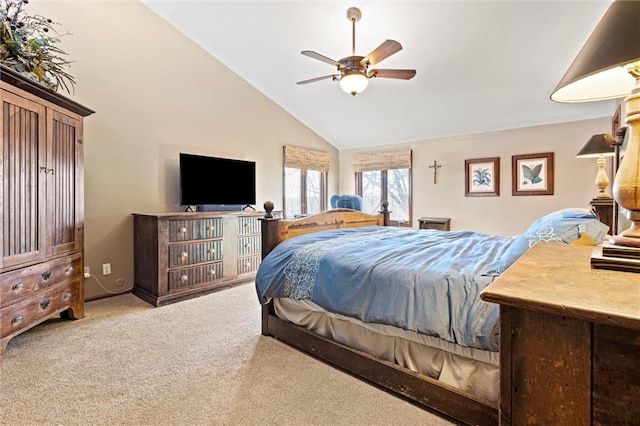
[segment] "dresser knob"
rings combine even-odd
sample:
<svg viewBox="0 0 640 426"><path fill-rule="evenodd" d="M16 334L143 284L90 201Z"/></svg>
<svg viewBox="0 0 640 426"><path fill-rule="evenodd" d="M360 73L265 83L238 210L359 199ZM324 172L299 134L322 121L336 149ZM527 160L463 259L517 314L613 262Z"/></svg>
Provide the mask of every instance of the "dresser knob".
<svg viewBox="0 0 640 426"><path fill-rule="evenodd" d="M183 260L187 258L188 257L188 253L186 252L182 252L180 255L180 256Z"/></svg>
<svg viewBox="0 0 640 426"><path fill-rule="evenodd" d="M216 250L214 248L210 248L209 250L208 248L208 253L211 255L215 254Z"/></svg>
<svg viewBox="0 0 640 426"><path fill-rule="evenodd" d="M65 268L65 272L68 276L73 270L73 267L71 266L67 266L69 267Z"/></svg>
<svg viewBox="0 0 640 426"><path fill-rule="evenodd" d="M44 280L48 280L50 278L51 274L50 270L45 272L44 271L41 275Z"/></svg>
<svg viewBox="0 0 640 426"><path fill-rule="evenodd" d="M23 321L23 316L19 314L15 316L14 316L11 321L11 324L17 324Z"/></svg>
<svg viewBox="0 0 640 426"><path fill-rule="evenodd" d="M187 231L186 227L181 227L180 229L179 227L179 232L182 233L186 233Z"/></svg>
<svg viewBox="0 0 640 426"><path fill-rule="evenodd" d="M180 277L180 281L183 282L183 283L188 281L188 277L187 275L183 275Z"/></svg>
<svg viewBox="0 0 640 426"><path fill-rule="evenodd" d="M251 265L248 261L245 265L246 268L249 268Z"/></svg>
<svg viewBox="0 0 640 426"><path fill-rule="evenodd" d="M244 223L244 226L245 228L249 226L249 223Z"/></svg>
<svg viewBox="0 0 640 426"><path fill-rule="evenodd" d="M13 290L19 290L23 288L24 287L24 283L22 281L18 281L13 284L11 288Z"/></svg>
<svg viewBox="0 0 640 426"><path fill-rule="evenodd" d="M212 225L210 225L206 227L207 231L214 231L215 229L216 228Z"/></svg>
<svg viewBox="0 0 640 426"><path fill-rule="evenodd" d="M46 309L49 305L50 304L50 300L48 299L43 299L40 303L41 310L42 309Z"/></svg>
<svg viewBox="0 0 640 426"><path fill-rule="evenodd" d="M214 270L210 270L210 275L214 276L216 273L216 271Z"/></svg>
<svg viewBox="0 0 640 426"><path fill-rule="evenodd" d="M69 300L71 298L72 294L71 292L67 291L66 290L63 294L63 300Z"/></svg>
<svg viewBox="0 0 640 426"><path fill-rule="evenodd" d="M245 248L249 248L250 246L249 242L248 244L247 242L244 246Z"/></svg>

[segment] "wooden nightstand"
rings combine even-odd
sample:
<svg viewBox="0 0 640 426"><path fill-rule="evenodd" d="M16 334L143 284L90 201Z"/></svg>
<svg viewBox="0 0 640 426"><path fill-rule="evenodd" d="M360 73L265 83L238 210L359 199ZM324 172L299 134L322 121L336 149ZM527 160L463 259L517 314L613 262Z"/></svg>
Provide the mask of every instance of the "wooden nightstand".
<svg viewBox="0 0 640 426"><path fill-rule="evenodd" d="M598 215L600 221L609 227L609 233L613 235L616 231L613 226L613 211L614 203L612 198L600 198L596 197L590 201L590 205L592 208Z"/></svg>
<svg viewBox="0 0 640 426"><path fill-rule="evenodd" d="M450 231L450 218L422 217L418 219L419 229L433 229L445 231Z"/></svg>
<svg viewBox="0 0 640 426"><path fill-rule="evenodd" d="M594 247L539 243L534 246L482 292L482 300L500 304L500 425L538 424L543 425L591 425L636 424L640 416L640 361L637 355L640 351L640 310L638 302L640 291L640 274L590 268L589 260Z"/></svg>

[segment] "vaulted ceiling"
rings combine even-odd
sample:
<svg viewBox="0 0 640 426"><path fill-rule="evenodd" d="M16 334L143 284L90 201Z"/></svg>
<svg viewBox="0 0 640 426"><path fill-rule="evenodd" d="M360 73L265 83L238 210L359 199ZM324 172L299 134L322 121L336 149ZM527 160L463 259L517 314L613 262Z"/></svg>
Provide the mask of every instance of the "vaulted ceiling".
<svg viewBox="0 0 640 426"><path fill-rule="evenodd" d="M349 1L176 1L142 0L146 5L264 94L337 148L345 149L413 141L609 116L613 114L615 101L580 104L558 104L548 98L609 5L609 0L459 1ZM379 68L408 68L418 70L412 80L371 79L368 89L354 97L342 92L337 81L329 79L305 85L295 85L298 81L335 73L334 66L299 54L303 50L312 50L335 60L352 54L352 26L345 13L352 5L362 10L362 18L356 25L356 55L365 56L387 38L399 41L404 49L380 63Z"/></svg>

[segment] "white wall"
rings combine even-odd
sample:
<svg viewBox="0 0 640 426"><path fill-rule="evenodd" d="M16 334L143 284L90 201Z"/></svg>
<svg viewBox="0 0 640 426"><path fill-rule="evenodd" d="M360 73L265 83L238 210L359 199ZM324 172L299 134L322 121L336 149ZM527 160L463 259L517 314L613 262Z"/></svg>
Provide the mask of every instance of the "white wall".
<svg viewBox="0 0 640 426"><path fill-rule="evenodd" d="M588 207L588 203L598 192L594 182L597 170L596 159L576 159L575 155L594 133L610 132L610 118L533 127L392 145L371 148L370 151L377 151L409 148L413 150L413 226L417 228L417 219L423 216L450 217L452 230L471 230L502 235L522 234L533 220L549 212L566 207ZM554 195L544 196L512 196L511 173L512 155L541 153L554 152ZM500 157L500 197L465 197L465 159ZM353 194L355 185L352 165L354 154L369 150L340 150L340 192ZM438 169L437 184L433 184L433 168L428 167L435 160L443 166ZM607 169L611 172L611 163Z"/></svg>
<svg viewBox="0 0 640 426"><path fill-rule="evenodd" d="M85 119L85 263L109 291L122 291L133 284L133 212L154 212L179 211L178 152L184 152L256 161L258 204L268 199L282 204L282 146L288 144L328 151L331 157L329 188L331 192L337 191L338 154L336 149L136 0L76 1L31 2L25 6L28 14L41 14L60 23L60 32L70 31L72 35L62 36L60 46L74 62L70 70L77 83L74 94L61 93L97 112ZM85 281L86 299L104 296L108 293L92 278ZM102 263L112 263L112 275L102 277L101 270ZM233 182L211 182L212 185L233 185ZM115 282L119 278L125 281L122 286Z"/></svg>

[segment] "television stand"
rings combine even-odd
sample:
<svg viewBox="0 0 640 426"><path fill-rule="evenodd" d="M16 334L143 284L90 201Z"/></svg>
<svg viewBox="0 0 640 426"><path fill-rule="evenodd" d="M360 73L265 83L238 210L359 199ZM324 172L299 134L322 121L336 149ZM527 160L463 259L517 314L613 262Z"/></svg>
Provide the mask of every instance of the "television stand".
<svg viewBox="0 0 640 426"><path fill-rule="evenodd" d="M261 259L261 231L259 219L264 212L236 212L194 212L134 213L134 283L133 294L154 306L161 306L228 288L239 284L253 281Z"/></svg>

